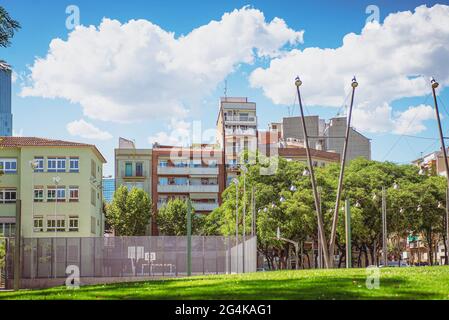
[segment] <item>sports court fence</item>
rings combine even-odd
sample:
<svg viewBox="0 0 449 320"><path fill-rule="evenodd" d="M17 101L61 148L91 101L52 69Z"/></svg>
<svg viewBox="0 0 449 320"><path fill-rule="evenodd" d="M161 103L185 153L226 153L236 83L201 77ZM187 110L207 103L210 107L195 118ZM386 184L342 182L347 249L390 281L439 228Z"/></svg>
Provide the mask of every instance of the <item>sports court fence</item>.
<svg viewBox="0 0 449 320"><path fill-rule="evenodd" d="M59 279L68 277L66 271L68 266L75 266L79 271L79 279L86 278L174 277L187 276L188 267L187 254L187 236L154 236L152 237L107 237L85 238L22 238L21 253L21 279ZM256 237L249 238L244 245L241 237L237 244L236 237L210 236L192 236L191 257L191 275L222 274L249 272L255 272L257 268L257 242ZM5 276L7 280L12 280L14 276L13 258L14 254L14 239L7 240Z"/></svg>

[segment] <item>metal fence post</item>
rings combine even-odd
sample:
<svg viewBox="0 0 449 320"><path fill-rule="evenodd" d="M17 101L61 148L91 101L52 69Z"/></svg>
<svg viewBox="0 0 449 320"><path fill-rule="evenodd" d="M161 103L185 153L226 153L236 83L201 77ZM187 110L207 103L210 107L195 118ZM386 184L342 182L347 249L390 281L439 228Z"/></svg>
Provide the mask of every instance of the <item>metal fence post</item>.
<svg viewBox="0 0 449 320"><path fill-rule="evenodd" d="M187 276L191 276L192 260L191 253L192 255L192 242L191 244L192 238L192 223L191 218L192 212L192 208L190 199L188 199L187 202Z"/></svg>
<svg viewBox="0 0 449 320"><path fill-rule="evenodd" d="M15 233L14 256L14 290L19 290L20 288L20 269L21 271L20 264L20 257L21 243L20 245L21 237L21 200L17 198L16 203L16 229Z"/></svg>

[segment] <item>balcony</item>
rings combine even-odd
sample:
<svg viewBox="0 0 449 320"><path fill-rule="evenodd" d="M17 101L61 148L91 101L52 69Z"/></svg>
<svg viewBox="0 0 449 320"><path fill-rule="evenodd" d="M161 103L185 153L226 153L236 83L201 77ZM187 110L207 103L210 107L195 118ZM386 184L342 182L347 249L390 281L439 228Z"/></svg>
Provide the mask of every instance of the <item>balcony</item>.
<svg viewBox="0 0 449 320"><path fill-rule="evenodd" d="M214 202L215 203L208 203L196 202L192 202L192 204L195 210L198 211L212 211L217 208L218 208L218 203Z"/></svg>
<svg viewBox="0 0 449 320"><path fill-rule="evenodd" d="M196 185L190 185L190 187L189 191L193 193L217 193L219 192L219 188L218 184L198 184Z"/></svg>
<svg viewBox="0 0 449 320"><path fill-rule="evenodd" d="M201 166L203 167L192 167L188 166L184 167L165 166L159 166L158 169L158 174L163 175L218 175L218 168L217 166L213 167Z"/></svg>
<svg viewBox="0 0 449 320"><path fill-rule="evenodd" d="M249 129L245 130L239 129L232 130L234 129L225 129L225 134L228 135L235 135L252 136L256 136L256 130L254 129Z"/></svg>
<svg viewBox="0 0 449 320"><path fill-rule="evenodd" d="M227 124L246 125L256 125L256 117L254 116L226 116L225 119L225 123Z"/></svg>
<svg viewBox="0 0 449 320"><path fill-rule="evenodd" d="M145 171L141 173L137 174L134 172L130 175L126 175L124 169L122 172L121 170L121 175L122 179L136 179L136 180L140 179L142 180L147 178L147 172Z"/></svg>
<svg viewBox="0 0 449 320"><path fill-rule="evenodd" d="M218 193L219 189L218 184L207 184L189 185L187 184L183 185L179 185L174 184L170 185L158 185L156 190L160 193Z"/></svg>

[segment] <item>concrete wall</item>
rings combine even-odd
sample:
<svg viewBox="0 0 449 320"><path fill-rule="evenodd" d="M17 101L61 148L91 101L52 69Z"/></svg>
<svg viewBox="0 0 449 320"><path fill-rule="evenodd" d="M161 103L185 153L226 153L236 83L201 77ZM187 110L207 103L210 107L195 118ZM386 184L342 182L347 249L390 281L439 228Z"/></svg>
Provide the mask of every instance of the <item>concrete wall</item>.
<svg viewBox="0 0 449 320"><path fill-rule="evenodd" d="M350 130L349 143L347 154L347 160L349 161L355 158L359 157L363 157L370 160L371 158L371 144L370 140L362 135L358 132L351 128ZM329 124L325 131L325 136L330 137L344 137L346 132L346 117L332 118ZM326 138L326 151L333 151L342 154L343 150L344 140L343 138Z"/></svg>

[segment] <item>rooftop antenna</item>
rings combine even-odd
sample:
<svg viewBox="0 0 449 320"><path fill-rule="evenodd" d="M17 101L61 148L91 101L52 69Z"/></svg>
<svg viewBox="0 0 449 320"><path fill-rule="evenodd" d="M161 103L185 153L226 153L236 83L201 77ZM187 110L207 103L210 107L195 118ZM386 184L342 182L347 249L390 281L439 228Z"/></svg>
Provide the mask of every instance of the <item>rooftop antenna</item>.
<svg viewBox="0 0 449 320"><path fill-rule="evenodd" d="M225 80L224 93L224 97L227 98L227 79Z"/></svg>

